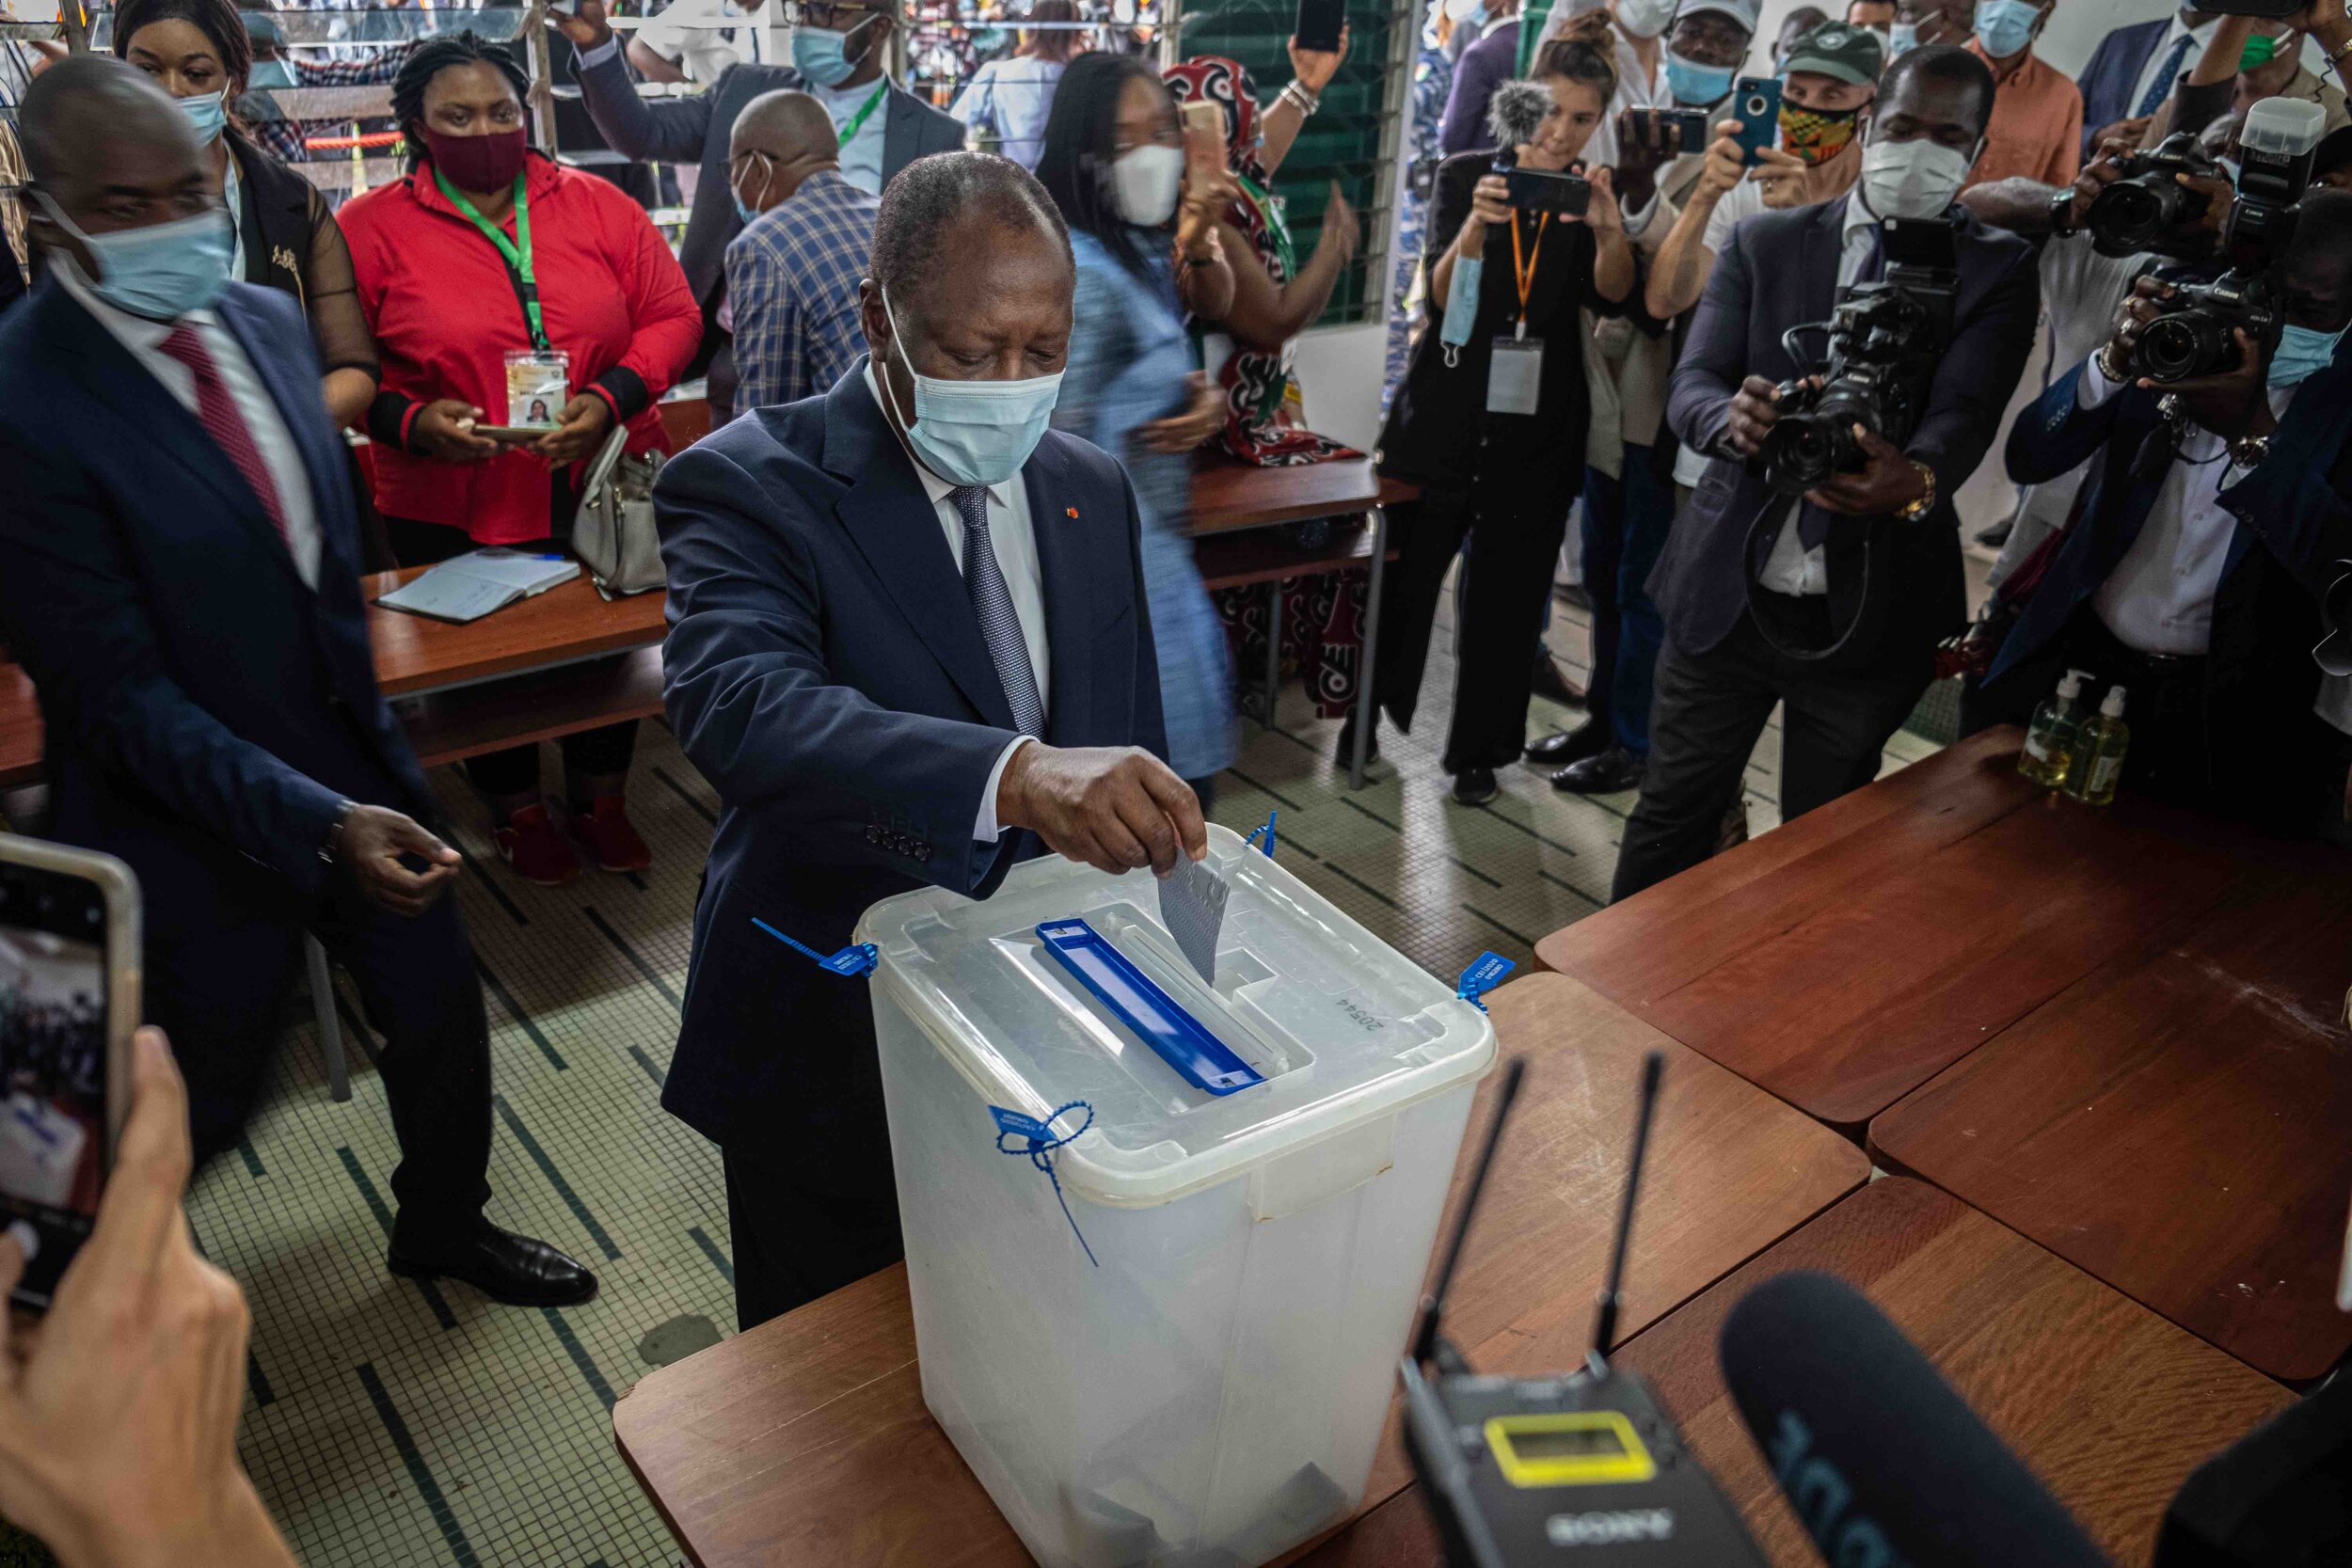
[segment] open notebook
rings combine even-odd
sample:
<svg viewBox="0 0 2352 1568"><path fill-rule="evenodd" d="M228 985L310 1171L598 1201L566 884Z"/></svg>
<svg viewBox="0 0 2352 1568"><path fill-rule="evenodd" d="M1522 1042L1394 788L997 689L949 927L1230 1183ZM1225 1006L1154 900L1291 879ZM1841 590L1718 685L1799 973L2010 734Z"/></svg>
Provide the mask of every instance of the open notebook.
<svg viewBox="0 0 2352 1568"><path fill-rule="evenodd" d="M405 585L381 596L376 602L387 608L456 623L471 622L523 598L540 594L580 575L580 563L567 557L492 547L470 552L437 564Z"/></svg>

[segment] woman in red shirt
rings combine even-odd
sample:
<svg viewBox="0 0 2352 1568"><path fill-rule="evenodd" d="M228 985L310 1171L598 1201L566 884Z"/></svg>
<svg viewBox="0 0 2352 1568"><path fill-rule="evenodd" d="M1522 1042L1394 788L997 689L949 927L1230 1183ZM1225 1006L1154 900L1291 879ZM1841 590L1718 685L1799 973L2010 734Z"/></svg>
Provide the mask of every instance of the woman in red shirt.
<svg viewBox="0 0 2352 1568"><path fill-rule="evenodd" d="M701 317L677 262L644 212L615 186L527 150L523 73L499 47L468 33L424 43L394 78L391 106L406 135L412 172L347 204L341 214L365 310L379 345L383 388L370 412L376 495L395 558L415 566L490 545L554 551L568 538L581 471L617 422L628 425L630 451L668 448L655 404L694 353ZM605 870L641 870L651 856L625 813L623 792L636 725L631 721L564 739L569 835ZM491 809L501 855L530 880L559 885L577 875L578 860L539 789L536 747L522 747L472 759L467 770ZM474 427L518 424L542 399L556 424L542 435L491 437ZM509 410L510 361L525 359L523 402L520 419Z"/></svg>

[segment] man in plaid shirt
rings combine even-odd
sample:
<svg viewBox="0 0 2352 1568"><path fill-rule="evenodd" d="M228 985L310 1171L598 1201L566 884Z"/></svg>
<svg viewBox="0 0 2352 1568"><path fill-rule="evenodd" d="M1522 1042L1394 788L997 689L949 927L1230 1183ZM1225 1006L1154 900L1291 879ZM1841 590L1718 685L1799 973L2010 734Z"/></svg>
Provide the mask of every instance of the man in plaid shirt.
<svg viewBox="0 0 2352 1568"><path fill-rule="evenodd" d="M732 412L797 401L830 389L863 351L857 288L867 268L880 200L848 183L838 172L839 135L822 103L806 92L781 90L760 95L746 105L732 128L728 176L746 227L724 250L726 293L721 325L731 326L739 384Z"/></svg>

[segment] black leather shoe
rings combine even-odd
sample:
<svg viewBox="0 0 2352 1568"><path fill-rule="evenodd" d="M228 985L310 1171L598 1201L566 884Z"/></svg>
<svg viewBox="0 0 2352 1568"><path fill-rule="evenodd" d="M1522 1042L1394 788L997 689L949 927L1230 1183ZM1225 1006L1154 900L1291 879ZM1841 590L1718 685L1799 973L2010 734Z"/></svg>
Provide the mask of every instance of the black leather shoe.
<svg viewBox="0 0 2352 1568"><path fill-rule="evenodd" d="M1547 649L1539 646L1535 657L1531 685L1532 694L1566 706L1584 706L1587 701L1586 690L1565 676Z"/></svg>
<svg viewBox="0 0 2352 1568"><path fill-rule="evenodd" d="M1563 768L1551 775L1550 781L1556 791L1583 794L1612 794L1638 788L1645 773L1645 762L1620 747L1613 745L1606 750Z"/></svg>
<svg viewBox="0 0 2352 1568"><path fill-rule="evenodd" d="M1465 769L1454 776L1453 797L1455 801L1466 806L1478 806L1493 800L1499 792L1495 771L1491 768L1477 767Z"/></svg>
<svg viewBox="0 0 2352 1568"><path fill-rule="evenodd" d="M547 1243L485 1226L478 1234L454 1245L405 1252L396 1247L388 1254L388 1266L393 1275L417 1279L449 1278L468 1283L501 1304L523 1307L560 1307L584 1303L597 1294L598 1281L592 1272Z"/></svg>
<svg viewBox="0 0 2352 1568"><path fill-rule="evenodd" d="M1525 756L1530 762L1554 768L1597 754L1612 744L1607 724L1589 720L1572 730L1555 732L1525 747Z"/></svg>

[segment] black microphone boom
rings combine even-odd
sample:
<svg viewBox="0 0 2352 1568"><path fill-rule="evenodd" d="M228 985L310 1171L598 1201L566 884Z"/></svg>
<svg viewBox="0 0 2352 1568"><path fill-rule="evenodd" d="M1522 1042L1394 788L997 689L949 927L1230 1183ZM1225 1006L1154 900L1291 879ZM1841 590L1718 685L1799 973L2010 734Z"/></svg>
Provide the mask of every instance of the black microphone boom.
<svg viewBox="0 0 2352 1568"><path fill-rule="evenodd" d="M1794 1511L1831 1564L1908 1565L1912 1568L2106 1568L2106 1560L2067 1512L1885 1316L1851 1287L1825 1274L1793 1272L1761 1284L1733 1308L1722 1331L1720 1354L1726 1386Z"/></svg>

